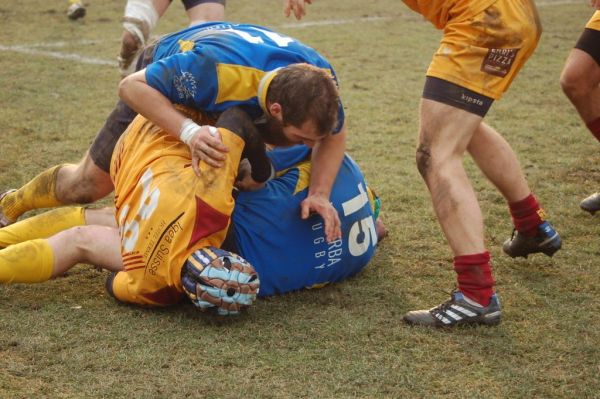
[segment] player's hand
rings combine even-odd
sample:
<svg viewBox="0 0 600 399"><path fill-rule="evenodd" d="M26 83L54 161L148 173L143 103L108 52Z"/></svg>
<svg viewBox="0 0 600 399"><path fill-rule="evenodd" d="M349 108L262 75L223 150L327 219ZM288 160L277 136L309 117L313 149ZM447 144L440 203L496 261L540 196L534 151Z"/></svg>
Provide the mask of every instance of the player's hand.
<svg viewBox="0 0 600 399"><path fill-rule="evenodd" d="M598 10L600 10L600 0L589 0L589 5L597 9Z"/></svg>
<svg viewBox="0 0 600 399"><path fill-rule="evenodd" d="M245 158L240 161L238 169L238 174L234 185L238 190L243 191L254 191L263 188L267 182L258 182L252 178L252 168L250 162Z"/></svg>
<svg viewBox="0 0 600 399"><path fill-rule="evenodd" d="M300 20L306 13L305 9L307 4L312 4L312 0L284 0L284 16L289 17L292 12L297 20Z"/></svg>
<svg viewBox="0 0 600 399"><path fill-rule="evenodd" d="M328 242L332 242L341 238L341 223L337 212L327 197L322 195L314 194L308 196L301 204L301 215L302 219L306 219L310 216L311 212L316 212L323 218L325 226L325 234Z"/></svg>
<svg viewBox="0 0 600 399"><path fill-rule="evenodd" d="M252 179L250 175L248 175L241 179L242 180L237 180L234 184L236 188L237 188L241 191L255 191L260 189L264 187L265 186L265 182L260 183Z"/></svg>
<svg viewBox="0 0 600 399"><path fill-rule="evenodd" d="M229 151L227 147L223 144L217 129L211 126L204 125L198 129L187 143L190 148L192 159L192 166L196 175L200 176L199 162L203 161L209 165L215 167L221 167L226 157L225 153Z"/></svg>

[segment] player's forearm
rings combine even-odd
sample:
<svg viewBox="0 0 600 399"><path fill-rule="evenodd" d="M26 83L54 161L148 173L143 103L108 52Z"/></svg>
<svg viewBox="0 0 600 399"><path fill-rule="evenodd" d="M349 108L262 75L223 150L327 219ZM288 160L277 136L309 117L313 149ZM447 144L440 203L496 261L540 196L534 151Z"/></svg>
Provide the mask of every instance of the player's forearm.
<svg viewBox="0 0 600 399"><path fill-rule="evenodd" d="M141 70L123 79L119 85L119 95L122 100L134 110L148 119L175 137L179 138L180 130L185 118L185 116L176 110L169 100L158 91L147 84L145 77L145 70Z"/></svg>
<svg viewBox="0 0 600 399"><path fill-rule="evenodd" d="M339 133L330 136L320 142L313 148L312 155L312 165L311 180L309 190L309 195L321 195L329 198L330 193L344 156L346 138L345 127L343 127Z"/></svg>

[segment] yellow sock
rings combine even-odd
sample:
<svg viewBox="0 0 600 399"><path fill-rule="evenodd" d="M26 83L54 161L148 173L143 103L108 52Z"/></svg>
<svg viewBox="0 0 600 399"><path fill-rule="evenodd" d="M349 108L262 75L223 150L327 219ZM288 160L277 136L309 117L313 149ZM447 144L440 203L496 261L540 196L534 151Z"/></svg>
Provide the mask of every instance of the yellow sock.
<svg viewBox="0 0 600 399"><path fill-rule="evenodd" d="M43 239L38 239L17 244L9 247L0 251L0 284L21 283L37 283L46 281L51 278L54 266L54 256L53 251L47 240Z"/></svg>
<svg viewBox="0 0 600 399"><path fill-rule="evenodd" d="M72 227L85 225L85 209L82 207L66 207L56 209L25 219L1 229L0 230L0 248L35 239L42 238L48 238L62 231Z"/></svg>
<svg viewBox="0 0 600 399"><path fill-rule="evenodd" d="M34 209L46 208L60 206L64 204L57 200L55 193L57 175L60 168L65 165L59 165L46 170L39 174L21 188L14 192L7 194L0 203L1 210L9 220L14 221L25 212Z"/></svg>

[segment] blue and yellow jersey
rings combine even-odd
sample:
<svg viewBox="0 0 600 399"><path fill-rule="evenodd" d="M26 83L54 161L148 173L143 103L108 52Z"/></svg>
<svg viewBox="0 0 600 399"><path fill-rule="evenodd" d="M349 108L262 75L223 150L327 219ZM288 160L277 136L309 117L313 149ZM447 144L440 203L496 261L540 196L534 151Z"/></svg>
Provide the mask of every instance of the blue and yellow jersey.
<svg viewBox="0 0 600 399"><path fill-rule="evenodd" d="M259 26L218 22L213 22L194 26L161 38L154 51L153 63L146 67L146 79L149 85L159 91L173 103L182 105L214 115L222 112L232 106L242 106L254 119L262 115L269 81L263 77L269 72L296 63L307 63L327 70L337 82L335 73L329 62L315 50L290 37L280 34ZM341 103L338 113L338 125L333 132L338 132L343 124L344 115Z"/></svg>
<svg viewBox="0 0 600 399"><path fill-rule="evenodd" d="M263 190L239 193L232 218L232 223L239 254L248 260L255 268L261 280L260 296L268 296L306 288L314 288L345 279L361 271L374 255L377 239L373 214L372 196L368 191L363 175L355 162L346 154L332 190L331 200L341 219L342 239L330 243L326 243L323 219L316 214L303 221L300 217L300 204L307 196L310 177L310 162L303 162L283 172L277 177L269 181Z"/></svg>

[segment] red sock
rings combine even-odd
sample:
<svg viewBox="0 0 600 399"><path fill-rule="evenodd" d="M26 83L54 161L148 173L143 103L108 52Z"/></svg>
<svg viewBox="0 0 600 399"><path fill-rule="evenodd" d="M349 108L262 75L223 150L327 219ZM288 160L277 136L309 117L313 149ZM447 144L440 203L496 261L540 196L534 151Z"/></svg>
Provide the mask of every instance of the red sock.
<svg viewBox="0 0 600 399"><path fill-rule="evenodd" d="M493 287L495 283L492 273L490 262L490 255L487 251L482 253L458 256L454 258L454 268L457 274L458 288L464 295L485 307L489 305L491 297L494 293Z"/></svg>
<svg viewBox="0 0 600 399"><path fill-rule="evenodd" d="M587 127L597 140L600 141L600 117L598 118L593 120L587 123L586 124Z"/></svg>
<svg viewBox="0 0 600 399"><path fill-rule="evenodd" d="M533 194L531 194L523 200L508 204L515 228L518 232L531 237L536 235L538 226L545 220L544 214L537 200Z"/></svg>

